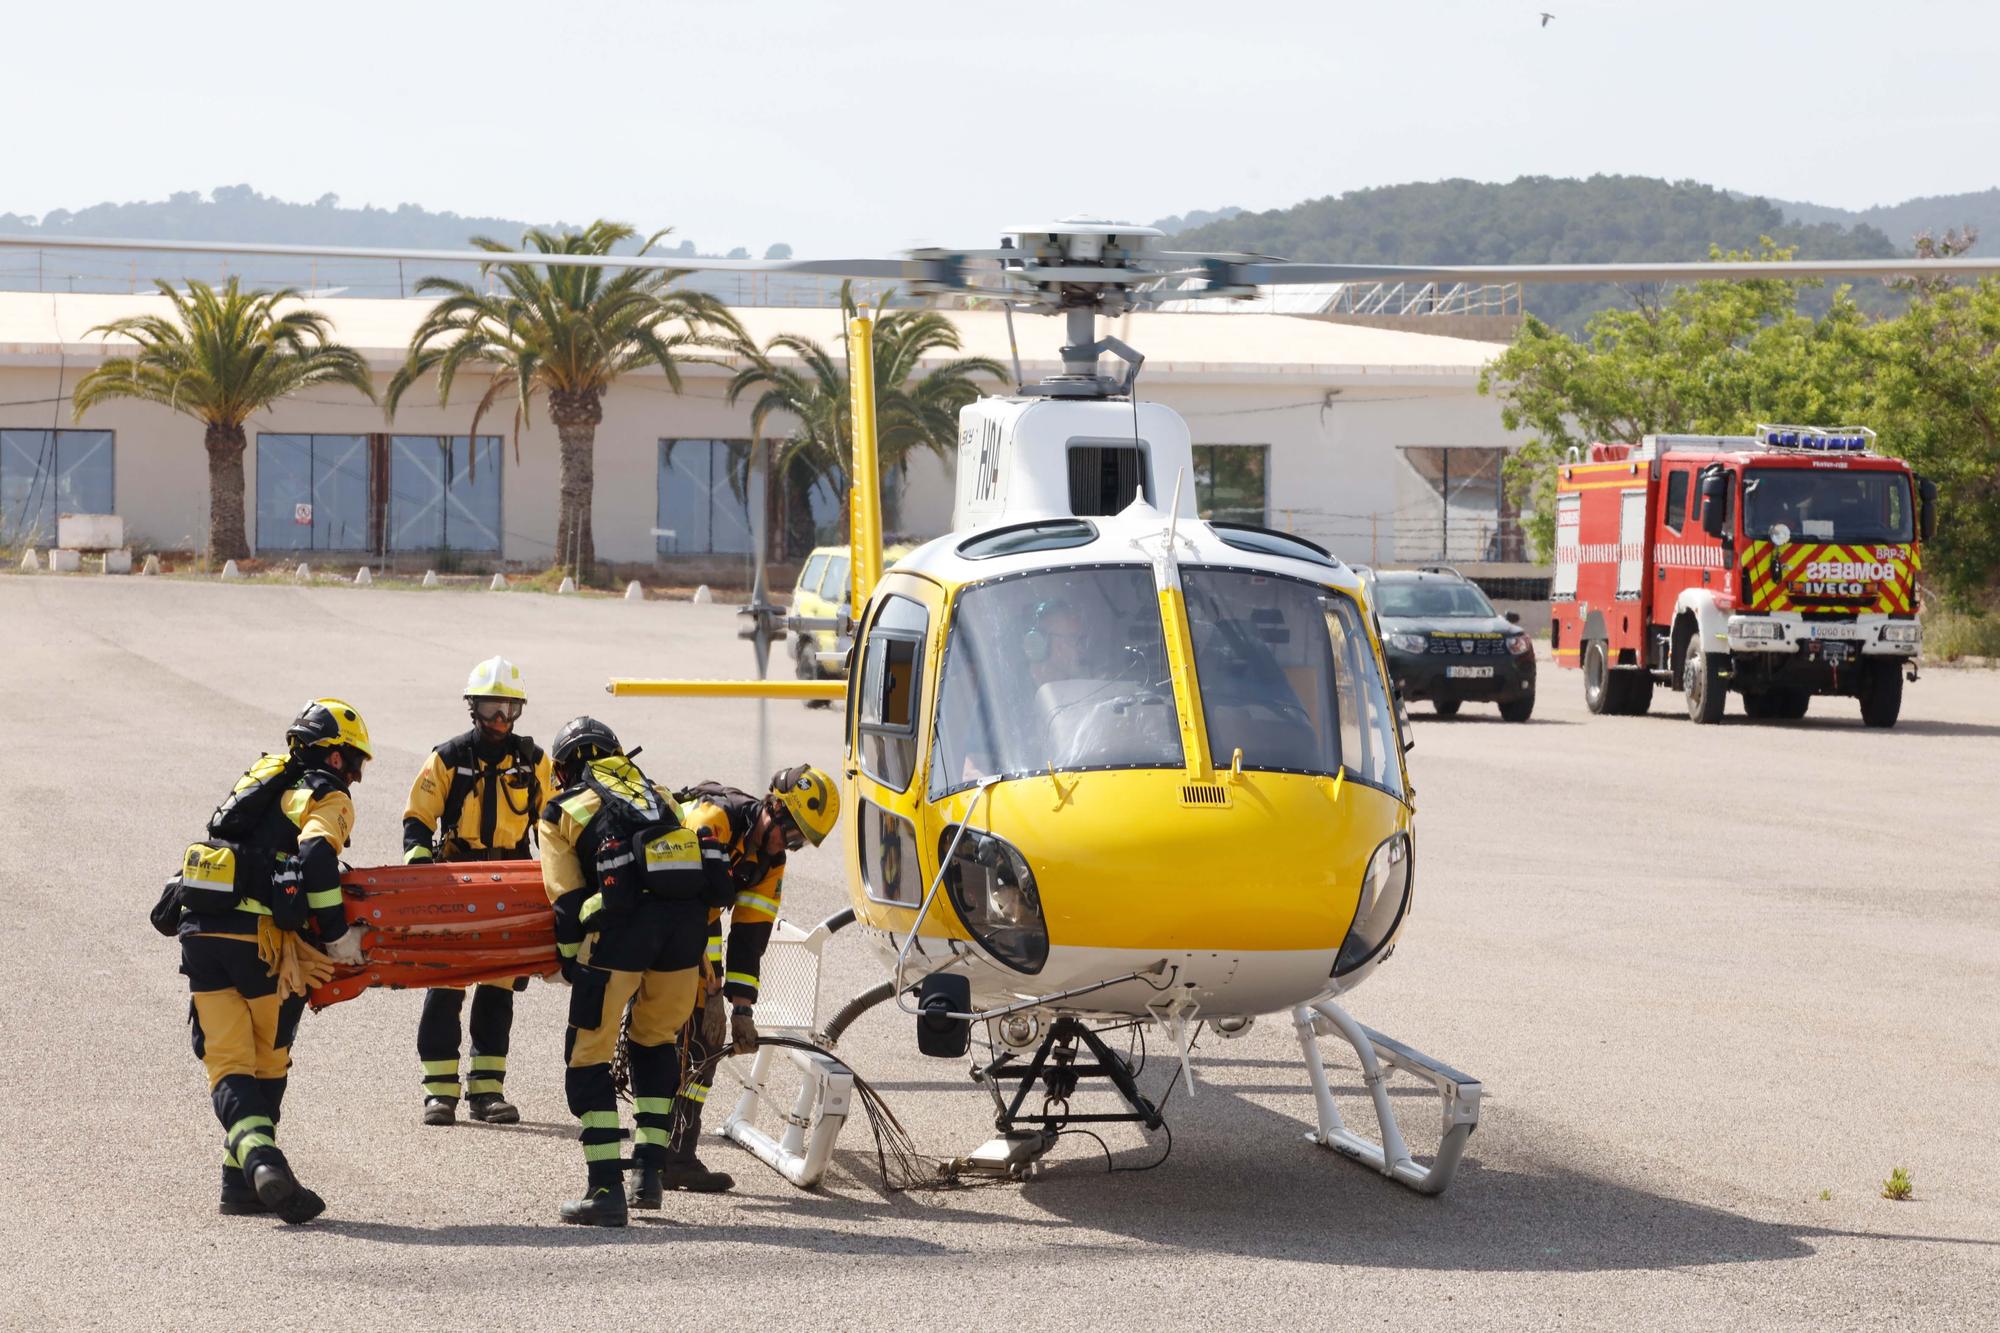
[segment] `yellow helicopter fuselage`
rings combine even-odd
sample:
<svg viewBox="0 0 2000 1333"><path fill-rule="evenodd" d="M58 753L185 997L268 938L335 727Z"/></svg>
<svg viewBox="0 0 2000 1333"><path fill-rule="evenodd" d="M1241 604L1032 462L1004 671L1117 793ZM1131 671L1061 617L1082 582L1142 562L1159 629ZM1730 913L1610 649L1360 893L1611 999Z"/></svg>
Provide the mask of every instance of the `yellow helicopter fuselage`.
<svg viewBox="0 0 2000 1333"><path fill-rule="evenodd" d="M907 982L939 969L965 973L981 1011L1057 995L1151 969L1147 974L1048 1005L1049 1011L1145 1017L1173 1004L1210 1018L1271 1012L1351 988L1390 950L1408 899L1411 815L1401 745L1359 579L1309 545L1163 514L1139 501L1118 516L1066 517L941 538L903 558L877 585L858 627L845 741L847 872L857 921ZM1371 860L1399 838L1401 874L1369 895ZM1008 554L1012 531L1064 545ZM1352 948L1357 923L1375 935Z"/></svg>

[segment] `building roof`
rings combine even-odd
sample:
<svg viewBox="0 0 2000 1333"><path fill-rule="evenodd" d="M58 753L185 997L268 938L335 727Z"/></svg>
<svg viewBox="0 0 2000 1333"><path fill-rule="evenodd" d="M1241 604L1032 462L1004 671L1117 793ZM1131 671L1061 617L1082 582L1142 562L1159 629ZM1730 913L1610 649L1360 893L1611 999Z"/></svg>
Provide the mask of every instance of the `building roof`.
<svg viewBox="0 0 2000 1333"><path fill-rule="evenodd" d="M1144 377L1187 383L1237 383L1276 380L1339 384L1467 386L1505 345L1352 324L1261 314L1141 313L1103 321L1099 330L1115 335L1146 355ZM165 299L154 293L110 294L0 292L0 365L89 364L103 358L107 343L87 331L112 320L163 310ZM336 340L362 351L376 368L387 372L401 363L408 340L432 302L425 300L329 298L310 298L307 304L333 320ZM833 347L842 336L842 316L836 308L738 307L733 312L760 345L778 333L802 334ZM1030 381L1060 370L1061 323L1025 313L1014 318L1024 374ZM962 355L985 355L1006 364L1011 360L1007 320L998 310L943 310L964 338ZM727 373L719 368L694 366L689 375Z"/></svg>

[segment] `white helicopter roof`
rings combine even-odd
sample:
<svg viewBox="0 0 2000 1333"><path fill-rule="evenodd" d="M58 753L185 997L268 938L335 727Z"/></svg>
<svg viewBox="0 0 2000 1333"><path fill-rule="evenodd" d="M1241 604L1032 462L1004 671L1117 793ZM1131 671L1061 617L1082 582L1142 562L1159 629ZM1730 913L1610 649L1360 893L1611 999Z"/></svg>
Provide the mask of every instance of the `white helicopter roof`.
<svg viewBox="0 0 2000 1333"><path fill-rule="evenodd" d="M1037 519L1013 519L983 528L949 533L922 545L892 566L894 571L925 575L950 584L982 582L1009 575L1072 566L1125 564L1150 567L1161 554L1170 528L1179 565L1223 566L1285 576L1353 592L1362 591L1361 577L1337 558L1298 538L1259 529L1238 529L1184 517L1176 521L1143 500L1137 499L1117 515L1081 517L1057 514ZM1056 525L1089 524L1095 535L1077 544L983 557L960 552L983 536L1037 524ZM1289 548L1299 550L1298 556L1277 553Z"/></svg>

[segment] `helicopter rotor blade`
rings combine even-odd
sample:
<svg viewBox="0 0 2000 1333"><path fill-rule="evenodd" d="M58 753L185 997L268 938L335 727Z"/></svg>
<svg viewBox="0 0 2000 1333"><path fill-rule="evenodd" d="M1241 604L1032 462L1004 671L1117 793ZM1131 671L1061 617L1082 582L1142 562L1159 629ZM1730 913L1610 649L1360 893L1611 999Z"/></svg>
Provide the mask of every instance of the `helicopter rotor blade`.
<svg viewBox="0 0 2000 1333"><path fill-rule="evenodd" d="M2000 257L1912 258L1847 260L1720 260L1677 262L1626 262L1530 265L1367 265L1217 260L1208 267L1215 280L1235 285L1266 285L1393 280L1548 283L1684 282L1724 279L1875 278L1981 276L2000 274Z"/></svg>
<svg viewBox="0 0 2000 1333"><path fill-rule="evenodd" d="M53 238L0 233L0 248L139 252L483 265L527 264L545 266L718 272L771 273L900 281L944 281L953 267L949 256L902 259L861 258L814 260L735 260L661 254L595 255L502 250L332 246L241 241L201 241L68 237Z"/></svg>

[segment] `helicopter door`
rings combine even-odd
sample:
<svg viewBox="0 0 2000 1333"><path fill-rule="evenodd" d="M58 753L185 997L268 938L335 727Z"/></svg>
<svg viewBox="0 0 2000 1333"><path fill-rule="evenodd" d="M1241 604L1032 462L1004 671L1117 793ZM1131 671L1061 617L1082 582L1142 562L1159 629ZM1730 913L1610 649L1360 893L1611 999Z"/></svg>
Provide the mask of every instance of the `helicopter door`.
<svg viewBox="0 0 2000 1333"><path fill-rule="evenodd" d="M854 675L852 755L859 798L855 820L863 881L870 898L915 907L922 890L915 819L922 789L915 781L925 725L930 638L936 592L927 585L911 581L905 585L913 596L894 592L880 598L864 633Z"/></svg>

